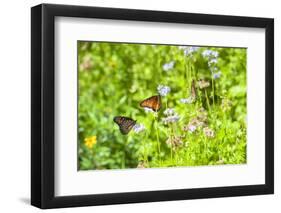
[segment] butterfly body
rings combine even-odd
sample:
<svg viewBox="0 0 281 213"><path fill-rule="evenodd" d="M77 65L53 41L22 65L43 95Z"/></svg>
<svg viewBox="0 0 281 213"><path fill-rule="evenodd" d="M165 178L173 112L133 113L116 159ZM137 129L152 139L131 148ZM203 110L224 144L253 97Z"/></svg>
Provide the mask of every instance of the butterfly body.
<svg viewBox="0 0 281 213"><path fill-rule="evenodd" d="M161 96L159 95L155 95L157 96L153 96L144 100L140 103L140 106L144 108L148 108L156 112L160 110L161 106Z"/></svg>
<svg viewBox="0 0 281 213"><path fill-rule="evenodd" d="M135 126L136 122L136 121L128 117L122 116L116 116L116 118L115 116L113 120L117 125L118 123L119 128L121 133L125 135L129 133L131 129Z"/></svg>

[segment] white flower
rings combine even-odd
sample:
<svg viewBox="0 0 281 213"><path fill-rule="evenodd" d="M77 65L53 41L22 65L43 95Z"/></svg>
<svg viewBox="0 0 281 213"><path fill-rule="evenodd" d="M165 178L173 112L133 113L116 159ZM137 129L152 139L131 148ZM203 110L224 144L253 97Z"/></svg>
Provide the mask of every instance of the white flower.
<svg viewBox="0 0 281 213"><path fill-rule="evenodd" d="M175 64L175 63L176 62L172 61L168 63L166 63L164 64L162 68L163 68L164 71L168 71L172 69L173 69L173 68Z"/></svg>
<svg viewBox="0 0 281 213"><path fill-rule="evenodd" d="M220 70L219 72L213 74L213 78L216 79L220 78L221 74Z"/></svg>
<svg viewBox="0 0 281 213"><path fill-rule="evenodd" d="M180 115L179 117L176 113L175 115L172 115L165 118L162 118L162 120L164 123L165 124L177 122L180 118Z"/></svg>
<svg viewBox="0 0 281 213"><path fill-rule="evenodd" d="M162 96L166 96L171 90L170 87L162 85L158 85L157 89L159 94Z"/></svg>
<svg viewBox="0 0 281 213"><path fill-rule="evenodd" d="M167 108L164 112L164 113L166 116L170 116L175 114L175 112L173 108Z"/></svg>
<svg viewBox="0 0 281 213"><path fill-rule="evenodd" d="M135 124L133 127L133 129L135 133L139 133L145 130L145 126L142 124Z"/></svg>
<svg viewBox="0 0 281 213"><path fill-rule="evenodd" d="M180 99L180 102L184 104L190 104L195 100L191 97L187 98L184 98Z"/></svg>

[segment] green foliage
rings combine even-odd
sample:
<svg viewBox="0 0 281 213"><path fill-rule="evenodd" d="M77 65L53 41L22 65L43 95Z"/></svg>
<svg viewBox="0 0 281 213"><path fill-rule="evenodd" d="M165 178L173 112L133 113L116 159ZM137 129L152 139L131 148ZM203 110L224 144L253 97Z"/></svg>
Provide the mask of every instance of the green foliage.
<svg viewBox="0 0 281 213"><path fill-rule="evenodd" d="M78 42L79 104L78 114L79 122L78 132L79 136L79 169L83 170L96 169L112 169L146 167L161 167L236 164L246 163L246 49L238 48L226 48L200 47L191 53L183 52L191 50L187 47L181 48L177 46L88 42ZM142 100L158 94L157 85L167 85L172 90L162 100L162 109L157 113L146 112L139 105ZM113 118L118 115L130 117L147 128L138 134L132 129L128 135L122 135L119 130L118 125L113 122ZM173 108L176 114L181 118L177 121L168 123L162 121L168 116L163 113L168 108ZM96 135L96 142L91 145L85 143L85 139ZM218 57L214 56L203 56L207 49L218 53ZM193 79L195 83L196 100L192 99L191 89ZM208 87L200 89L200 79L210 83ZM166 72L163 66L170 62L174 63ZM182 98L192 100L192 103L181 103ZM209 62L215 58L213 63Z"/></svg>

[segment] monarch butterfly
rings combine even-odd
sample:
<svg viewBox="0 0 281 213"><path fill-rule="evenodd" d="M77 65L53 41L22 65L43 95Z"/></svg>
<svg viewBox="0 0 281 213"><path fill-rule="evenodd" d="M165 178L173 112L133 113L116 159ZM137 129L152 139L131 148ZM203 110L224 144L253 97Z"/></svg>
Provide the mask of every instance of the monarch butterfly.
<svg viewBox="0 0 281 213"><path fill-rule="evenodd" d="M197 95L196 90L195 84L195 80L193 78L192 82L191 91L191 96L193 100L195 100Z"/></svg>
<svg viewBox="0 0 281 213"><path fill-rule="evenodd" d="M140 104L141 107L147 108L151 109L156 112L160 110L161 106L161 96L159 95L155 95L157 96L153 96L142 101Z"/></svg>
<svg viewBox="0 0 281 213"><path fill-rule="evenodd" d="M136 122L136 121L128 117L121 116L118 116L114 117L113 121L117 124L118 124L120 131L123 135L128 134L133 127L135 126Z"/></svg>

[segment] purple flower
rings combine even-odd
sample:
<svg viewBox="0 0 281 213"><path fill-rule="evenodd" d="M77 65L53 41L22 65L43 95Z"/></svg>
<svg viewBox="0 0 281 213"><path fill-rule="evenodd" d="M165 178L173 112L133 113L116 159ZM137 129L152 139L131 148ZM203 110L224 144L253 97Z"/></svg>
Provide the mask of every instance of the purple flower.
<svg viewBox="0 0 281 213"><path fill-rule="evenodd" d="M213 74L213 78L216 79L220 78L221 76L221 72L220 71L218 72Z"/></svg>
<svg viewBox="0 0 281 213"><path fill-rule="evenodd" d="M209 50L205 50L202 52L202 56L209 59L213 58L217 58L219 54L217 51Z"/></svg>
<svg viewBox="0 0 281 213"><path fill-rule="evenodd" d="M158 93L162 96L166 96L171 90L170 87L163 85L158 85L157 89Z"/></svg>
<svg viewBox="0 0 281 213"><path fill-rule="evenodd" d="M165 124L177 122L180 118L180 115L179 117L176 113L175 115L169 116L165 118L162 118L162 120L164 123Z"/></svg>
<svg viewBox="0 0 281 213"><path fill-rule="evenodd" d="M189 125L188 127L188 131L192 133L193 132L198 128L194 125Z"/></svg>
<svg viewBox="0 0 281 213"><path fill-rule="evenodd" d="M185 47L184 50L184 55L188 56L191 55L199 49L199 47Z"/></svg>

